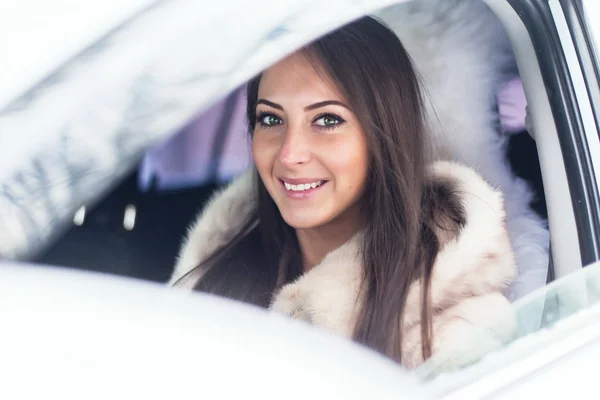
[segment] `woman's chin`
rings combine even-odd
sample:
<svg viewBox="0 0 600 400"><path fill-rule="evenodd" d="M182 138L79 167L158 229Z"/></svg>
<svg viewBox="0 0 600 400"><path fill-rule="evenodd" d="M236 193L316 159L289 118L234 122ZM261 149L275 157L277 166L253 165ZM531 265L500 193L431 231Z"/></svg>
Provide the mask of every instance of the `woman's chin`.
<svg viewBox="0 0 600 400"><path fill-rule="evenodd" d="M287 213L282 215L284 221L290 226L295 229L309 229L316 228L325 224L327 222L320 218L316 218L314 214L294 213Z"/></svg>

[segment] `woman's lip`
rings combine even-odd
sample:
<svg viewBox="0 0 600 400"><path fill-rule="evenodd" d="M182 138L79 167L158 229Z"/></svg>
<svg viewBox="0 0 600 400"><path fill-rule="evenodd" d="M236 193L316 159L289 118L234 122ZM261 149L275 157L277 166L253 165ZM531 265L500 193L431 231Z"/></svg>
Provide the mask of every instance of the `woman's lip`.
<svg viewBox="0 0 600 400"><path fill-rule="evenodd" d="M285 186L285 182L280 179L281 188L285 193L287 197L294 199L304 199L314 194L320 190L324 186L329 182L324 180L323 183L317 187L299 191L288 190ZM316 181L306 182L307 183L311 183Z"/></svg>

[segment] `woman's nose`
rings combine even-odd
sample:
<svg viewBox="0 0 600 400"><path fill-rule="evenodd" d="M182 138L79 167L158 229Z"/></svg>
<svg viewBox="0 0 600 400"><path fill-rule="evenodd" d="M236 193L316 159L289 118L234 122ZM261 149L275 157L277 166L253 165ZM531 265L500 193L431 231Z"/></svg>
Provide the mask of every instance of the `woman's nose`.
<svg viewBox="0 0 600 400"><path fill-rule="evenodd" d="M308 163L311 158L311 151L308 134L301 127L288 127L285 133L283 142L280 150L279 157L281 164L285 167L289 168L294 166Z"/></svg>

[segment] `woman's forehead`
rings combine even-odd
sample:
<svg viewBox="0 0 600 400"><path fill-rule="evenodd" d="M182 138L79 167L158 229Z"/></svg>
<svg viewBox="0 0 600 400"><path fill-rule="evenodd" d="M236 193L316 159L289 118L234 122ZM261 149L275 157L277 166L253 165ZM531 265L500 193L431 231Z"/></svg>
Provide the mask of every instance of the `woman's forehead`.
<svg viewBox="0 0 600 400"><path fill-rule="evenodd" d="M296 52L280 61L264 71L262 75L259 87L259 97L268 97L273 99L278 97L282 99L308 97L312 100L316 97L343 101L335 85L331 79L323 72L321 68L315 67L315 62L307 57L305 53L301 52Z"/></svg>

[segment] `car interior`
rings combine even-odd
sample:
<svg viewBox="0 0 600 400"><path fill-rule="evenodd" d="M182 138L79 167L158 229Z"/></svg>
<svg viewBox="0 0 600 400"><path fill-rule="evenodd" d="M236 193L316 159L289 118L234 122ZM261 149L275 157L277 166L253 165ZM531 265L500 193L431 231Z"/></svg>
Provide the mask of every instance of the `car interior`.
<svg viewBox="0 0 600 400"><path fill-rule="evenodd" d="M45 264L92 270L164 283L169 277L180 245L190 223L214 191L222 186L250 165L244 110L243 85L200 114L170 139L151 148L125 178L114 183L112 190L94 204L83 204L73 217L73 222L69 229L41 253L35 261ZM544 221L548 220L549 204L566 186L566 182L559 179L566 173L542 172L558 168L546 150L556 133L551 118L541 117L542 123L525 124L526 109L532 116L550 112L535 103L547 103L545 88L528 85L531 76L540 75L534 68L524 67L523 59L510 78L523 85L528 102L519 102L518 97L525 95L517 89L507 94L494 105L499 108L499 101L507 102L511 108L508 112L523 117L508 134L498 123L495 129L498 135L507 135L506 144L503 149L505 158L514 177L524 180L533 192L532 200L529 206ZM410 12L410 8L403 4L395 13ZM503 7L497 4L496 15L509 14L508 10L497 12ZM552 279L554 269L549 269L548 280ZM178 152L194 153L173 157ZM522 57L530 57L525 51L521 49ZM548 186L548 176L552 176L552 184ZM568 224L562 223L560 230Z"/></svg>

